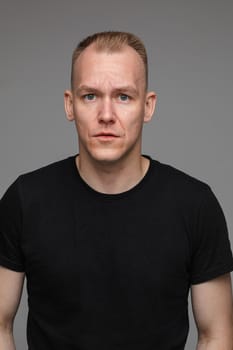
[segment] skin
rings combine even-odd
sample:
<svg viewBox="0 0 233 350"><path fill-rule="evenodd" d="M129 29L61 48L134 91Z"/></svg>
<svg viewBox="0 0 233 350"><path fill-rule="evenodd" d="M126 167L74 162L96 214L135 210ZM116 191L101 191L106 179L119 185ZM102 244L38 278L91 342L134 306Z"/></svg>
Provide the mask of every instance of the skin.
<svg viewBox="0 0 233 350"><path fill-rule="evenodd" d="M93 44L86 48L77 60L74 67L74 86L72 91L67 90L64 95L66 115L69 121L74 121L77 129L79 142L79 156L77 160L77 165L81 175L89 185L101 192L116 193L124 191L134 186L143 177L149 166L148 160L141 156L142 129L144 124L151 120L156 105L156 94L152 92L147 92L145 86L145 73L142 59L135 50L128 46L117 52L111 53L104 51L98 52Z"/></svg>
<svg viewBox="0 0 233 350"><path fill-rule="evenodd" d="M15 346L13 336L13 323L19 304L21 297L24 280L24 273L15 272L8 269L0 266L0 349L9 350L15 350Z"/></svg>
<svg viewBox="0 0 233 350"><path fill-rule="evenodd" d="M209 281L191 286L191 296L194 318L197 326L198 336L198 341L197 350L233 350L233 312L232 291L230 274L225 274Z"/></svg>

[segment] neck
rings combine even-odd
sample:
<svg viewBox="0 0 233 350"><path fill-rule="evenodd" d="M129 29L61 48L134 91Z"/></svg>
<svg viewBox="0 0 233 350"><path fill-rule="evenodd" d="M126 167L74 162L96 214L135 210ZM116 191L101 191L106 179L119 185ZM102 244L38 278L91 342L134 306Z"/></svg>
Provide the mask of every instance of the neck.
<svg viewBox="0 0 233 350"><path fill-rule="evenodd" d="M145 175L149 167L149 160L141 155L137 159L133 159L130 163L130 161L113 164L105 164L89 162L86 159L84 160L81 155L76 157L76 165L83 180L91 187L95 190L102 193L109 194L118 194L126 191L134 187Z"/></svg>

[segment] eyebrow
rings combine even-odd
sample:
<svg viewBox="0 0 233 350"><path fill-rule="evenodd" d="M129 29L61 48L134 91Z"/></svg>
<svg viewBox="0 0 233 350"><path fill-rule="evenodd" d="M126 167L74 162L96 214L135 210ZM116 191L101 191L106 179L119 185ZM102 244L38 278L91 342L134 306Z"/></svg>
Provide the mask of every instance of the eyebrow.
<svg viewBox="0 0 233 350"><path fill-rule="evenodd" d="M85 85L83 85L79 86L76 90L76 93L80 93L84 91L87 92L91 92L89 91L94 92L98 92L98 89Z"/></svg>
<svg viewBox="0 0 233 350"><path fill-rule="evenodd" d="M126 85L124 86L120 86L116 88L113 88L113 91L116 92L127 92L135 96L138 96L138 92L137 89L136 89L130 85ZM86 85L81 85L76 89L76 93L79 94L83 92L89 92L96 93L100 92L100 90L96 88Z"/></svg>

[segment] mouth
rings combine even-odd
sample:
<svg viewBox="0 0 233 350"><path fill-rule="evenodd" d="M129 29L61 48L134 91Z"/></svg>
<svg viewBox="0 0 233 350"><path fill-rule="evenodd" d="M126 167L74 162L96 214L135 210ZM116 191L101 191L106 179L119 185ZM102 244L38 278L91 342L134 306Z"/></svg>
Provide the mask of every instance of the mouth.
<svg viewBox="0 0 233 350"><path fill-rule="evenodd" d="M99 133L93 136L96 138L103 141L108 141L113 140L119 137L119 136L113 133L109 133L104 132L100 133Z"/></svg>

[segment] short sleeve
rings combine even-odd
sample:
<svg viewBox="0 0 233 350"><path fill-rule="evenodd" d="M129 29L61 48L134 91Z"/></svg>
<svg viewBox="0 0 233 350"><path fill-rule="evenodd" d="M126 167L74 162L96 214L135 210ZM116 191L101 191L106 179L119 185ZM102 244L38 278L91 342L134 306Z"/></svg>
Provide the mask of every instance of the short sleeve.
<svg viewBox="0 0 233 350"><path fill-rule="evenodd" d="M217 277L223 274L231 272L233 269L233 260L227 225L223 211L216 197L208 185L199 211L198 220L196 227L194 250L192 258L191 271L191 284L196 284L204 282Z"/></svg>
<svg viewBox="0 0 233 350"><path fill-rule="evenodd" d="M3 196L0 202L0 265L15 271L20 272L24 272L24 261L20 243L21 239L22 231L22 214L20 197L19 192L19 178L11 185Z"/></svg>

